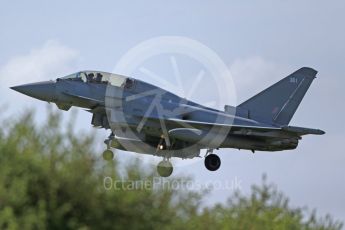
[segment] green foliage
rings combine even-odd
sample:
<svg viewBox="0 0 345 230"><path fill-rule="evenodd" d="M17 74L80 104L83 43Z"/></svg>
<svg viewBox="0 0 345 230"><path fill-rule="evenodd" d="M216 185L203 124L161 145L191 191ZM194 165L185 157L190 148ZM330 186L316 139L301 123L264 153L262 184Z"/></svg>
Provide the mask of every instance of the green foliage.
<svg viewBox="0 0 345 230"><path fill-rule="evenodd" d="M35 126L32 113L8 120L2 122L0 130L0 229L7 229L340 229L342 225L338 222L333 221L329 215L322 219L317 219L314 211L308 218L303 210L290 208L286 197L277 191L273 185L268 185L264 179L262 186L253 186L252 193L249 197L236 193L230 198L228 203L202 209L200 205L205 197L204 192L175 191L167 189L154 189L150 188L127 189L132 185L122 181L144 181L153 183L155 172L146 170L138 161L128 165L125 169L126 175L121 177L118 171L117 162L107 163L102 161L99 154L94 152L94 135L90 133L73 133L73 121L61 128L61 118L59 113L50 112L47 121L42 121L40 127ZM120 181L116 189L108 189L105 183L105 177L110 177L114 181ZM184 178L174 178L168 180L175 180Z"/></svg>
<svg viewBox="0 0 345 230"><path fill-rule="evenodd" d="M300 208L291 208L289 205L289 200L282 193L278 191L275 185L267 183L265 174L261 186L253 185L250 196L245 196L238 192L235 192L226 205L218 204L211 208L205 208L202 213L194 218L191 218L192 226L198 229L212 229L207 226L212 226L216 229L252 229L261 230L294 229L342 229L342 223L335 221L328 215L324 218L320 219L316 219L316 211L312 212L310 216L305 215L305 211Z"/></svg>

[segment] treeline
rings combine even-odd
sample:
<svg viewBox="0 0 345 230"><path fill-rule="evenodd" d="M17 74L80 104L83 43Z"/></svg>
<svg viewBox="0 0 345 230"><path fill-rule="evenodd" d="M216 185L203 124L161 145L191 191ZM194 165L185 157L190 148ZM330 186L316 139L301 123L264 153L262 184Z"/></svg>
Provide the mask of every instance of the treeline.
<svg viewBox="0 0 345 230"><path fill-rule="evenodd" d="M118 171L117 162L107 163L102 160L100 154L94 152L94 137L92 133L75 134L73 130L73 122L62 127L60 113L50 112L46 121L42 121L40 125L35 125L32 113L9 119L2 118L0 130L0 229L7 229L237 229L342 229L342 223L334 220L331 216L317 217L315 212L308 212L301 208L291 208L288 199L264 179L261 185L253 185L251 194L247 197L237 192L231 195L227 203L205 208L201 207L202 202L207 199L207 193L182 190L156 189L109 189L104 186L104 177L108 176L114 180L154 180L155 172L143 168L138 161L126 166L126 176L120 175ZM174 180L183 178L170 178Z"/></svg>

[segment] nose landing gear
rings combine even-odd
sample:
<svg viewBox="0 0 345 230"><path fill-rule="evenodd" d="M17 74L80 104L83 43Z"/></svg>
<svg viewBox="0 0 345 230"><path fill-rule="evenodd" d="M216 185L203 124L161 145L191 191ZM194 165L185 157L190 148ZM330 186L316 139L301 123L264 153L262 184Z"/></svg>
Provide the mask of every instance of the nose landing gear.
<svg viewBox="0 0 345 230"><path fill-rule="evenodd" d="M105 139L105 144L107 145L107 149L103 152L102 156L104 160L109 161L113 160L114 158L114 154L112 150L111 149L111 142L114 137L114 135L112 132L106 141Z"/></svg>

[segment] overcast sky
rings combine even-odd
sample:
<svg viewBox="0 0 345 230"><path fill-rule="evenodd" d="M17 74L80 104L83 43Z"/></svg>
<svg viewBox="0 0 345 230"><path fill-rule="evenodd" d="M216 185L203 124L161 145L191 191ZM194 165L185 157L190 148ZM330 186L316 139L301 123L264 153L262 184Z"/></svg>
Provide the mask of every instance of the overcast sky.
<svg viewBox="0 0 345 230"><path fill-rule="evenodd" d="M253 154L249 151L241 151L230 149L217 151L222 160L222 166L219 171L211 173L204 168L203 161L199 160L176 169L174 175L193 175L198 182L203 183L214 180L231 181L238 178L241 182L243 192L248 192L251 184L260 182L263 173L291 198L292 204L318 209L322 214L327 213L345 221L345 177L344 173L345 153L342 143L344 139L343 106L344 95L345 37L345 1L283 1L217 1L163 1L95 1L88 3L81 1L2 1L0 9L0 97L0 104L9 106L8 111L15 113L34 107L38 112L38 116L44 116L46 104L8 90L9 86L41 80L53 79L83 69L94 69L112 72L119 59L130 49L139 43L158 36L181 36L190 38L200 42L214 51L230 69L236 87L237 103L244 100L303 66L312 67L320 71L290 124L326 130L327 134L323 136L306 136L300 143L298 149L291 151L270 153L264 152ZM224 202L231 191L217 190L207 199L207 203ZM77 129L89 129L91 115L80 111ZM118 157L133 159L135 155L119 153ZM102 138L108 135L108 131L100 130L96 132ZM172 69L168 69L159 76L168 76ZM183 75L184 81L191 81L191 75ZM211 92L205 91L199 95L207 96Z"/></svg>

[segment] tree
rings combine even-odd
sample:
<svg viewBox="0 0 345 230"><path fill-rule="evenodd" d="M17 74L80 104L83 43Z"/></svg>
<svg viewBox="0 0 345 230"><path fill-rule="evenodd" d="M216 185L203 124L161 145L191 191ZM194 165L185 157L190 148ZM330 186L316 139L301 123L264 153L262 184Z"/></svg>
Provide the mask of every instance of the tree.
<svg viewBox="0 0 345 230"><path fill-rule="evenodd" d="M279 229L342 229L342 223L335 221L328 215L323 218L317 218L315 210L308 215L308 209L294 208L290 207L288 198L281 192L277 188L274 184L270 184L267 182L266 175L264 175L261 186L253 185L252 187L250 196L246 196L236 191L229 199L226 205L218 204L211 208L205 208L201 214L190 219L192 226L198 229L212 229L207 226L212 226L216 229L254 229L258 230Z"/></svg>
<svg viewBox="0 0 345 230"><path fill-rule="evenodd" d="M288 206L288 200L270 185L254 186L251 196L247 197L237 193L230 197L229 202L225 205L218 204L213 207L201 208L201 201L206 198L204 192L176 191L151 187L156 175L154 171L147 170L137 161L126 166L126 173L125 177L120 177L116 160L110 163L103 162L99 155L94 153L94 133L77 134L73 132L73 121L61 127L62 121L59 113L50 111L47 120L40 125L35 125L33 113L28 113L18 117L2 120L0 131L0 228L9 229L191 229L340 229L342 225L328 216L323 219L317 219L314 212L307 219L301 209L293 209ZM187 180L184 178L171 178L170 180Z"/></svg>

